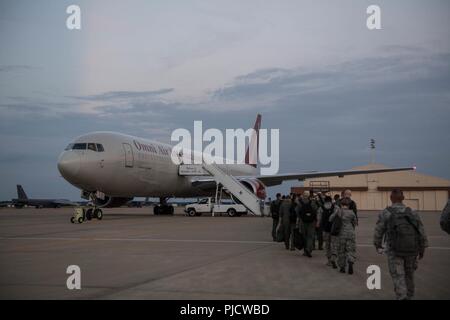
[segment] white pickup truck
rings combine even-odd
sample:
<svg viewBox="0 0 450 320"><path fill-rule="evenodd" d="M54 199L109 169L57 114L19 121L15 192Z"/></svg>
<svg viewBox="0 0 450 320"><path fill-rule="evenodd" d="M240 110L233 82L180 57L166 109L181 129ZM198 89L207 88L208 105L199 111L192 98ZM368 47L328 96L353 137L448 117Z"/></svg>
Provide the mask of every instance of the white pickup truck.
<svg viewBox="0 0 450 320"><path fill-rule="evenodd" d="M214 214L220 214L227 213L230 217L239 216L248 212L244 205L235 203L232 199L222 199L219 204L215 204L215 197L209 197L200 200L196 203L189 204L185 206L185 212L190 216L199 216L203 213L212 213L214 210Z"/></svg>

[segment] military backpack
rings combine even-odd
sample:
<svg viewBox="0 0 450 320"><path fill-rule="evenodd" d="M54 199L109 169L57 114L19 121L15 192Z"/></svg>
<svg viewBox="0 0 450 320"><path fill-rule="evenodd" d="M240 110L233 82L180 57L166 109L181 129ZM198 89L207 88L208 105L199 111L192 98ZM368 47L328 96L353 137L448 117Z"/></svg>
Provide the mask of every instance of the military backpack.
<svg viewBox="0 0 450 320"><path fill-rule="evenodd" d="M420 239L421 235L419 229L419 221L413 216L411 208L407 207L404 212L395 212L391 207L386 208L391 214L388 223L388 234L391 249L395 255L401 257L418 255L420 250Z"/></svg>
<svg viewBox="0 0 450 320"><path fill-rule="evenodd" d="M300 211L300 219L305 223L311 223L315 221L317 217L316 213L312 206L311 199L308 203L304 203L301 199L300 202L301 206Z"/></svg>

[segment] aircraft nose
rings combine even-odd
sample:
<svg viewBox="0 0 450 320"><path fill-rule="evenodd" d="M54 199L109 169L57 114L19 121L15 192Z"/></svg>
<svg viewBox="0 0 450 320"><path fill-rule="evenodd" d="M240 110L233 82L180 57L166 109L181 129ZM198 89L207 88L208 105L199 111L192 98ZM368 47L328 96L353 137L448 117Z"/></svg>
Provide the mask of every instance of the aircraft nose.
<svg viewBox="0 0 450 320"><path fill-rule="evenodd" d="M80 165L81 160L81 156L78 154L72 151L64 151L60 156L58 162L58 169L62 176L68 180L72 180L76 179L78 172L79 174L81 163Z"/></svg>

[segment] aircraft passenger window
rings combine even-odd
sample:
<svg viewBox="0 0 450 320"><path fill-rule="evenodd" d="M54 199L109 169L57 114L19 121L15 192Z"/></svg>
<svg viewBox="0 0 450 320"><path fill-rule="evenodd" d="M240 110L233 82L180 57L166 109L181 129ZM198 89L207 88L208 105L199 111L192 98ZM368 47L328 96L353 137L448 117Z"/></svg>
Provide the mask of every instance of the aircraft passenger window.
<svg viewBox="0 0 450 320"><path fill-rule="evenodd" d="M72 150L86 150L86 148L87 144L85 143L75 143L72 148Z"/></svg>
<svg viewBox="0 0 450 320"><path fill-rule="evenodd" d="M103 145L101 144L97 144L97 151L99 152L103 152L104 150Z"/></svg>
<svg viewBox="0 0 450 320"><path fill-rule="evenodd" d="M66 150L72 150L74 143L73 145L72 143L68 145L65 149Z"/></svg>
<svg viewBox="0 0 450 320"><path fill-rule="evenodd" d="M93 151L97 151L96 145L93 143L88 143L88 149Z"/></svg>

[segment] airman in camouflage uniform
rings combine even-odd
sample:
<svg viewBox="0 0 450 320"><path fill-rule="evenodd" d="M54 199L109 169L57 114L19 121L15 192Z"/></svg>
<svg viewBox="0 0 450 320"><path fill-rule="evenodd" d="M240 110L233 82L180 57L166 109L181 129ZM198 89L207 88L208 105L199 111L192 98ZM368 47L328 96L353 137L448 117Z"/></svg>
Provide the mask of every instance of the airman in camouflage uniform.
<svg viewBox="0 0 450 320"><path fill-rule="evenodd" d="M282 194L278 193L276 195L276 200L272 201L270 204L270 211L273 221L272 231L272 235L273 241L276 241L276 232L279 221L279 211L281 203L281 195Z"/></svg>
<svg viewBox="0 0 450 320"><path fill-rule="evenodd" d="M332 222L329 221L330 216L338 210L338 206L332 203L332 199L330 196L326 196L324 200L324 204L318 209L317 218L317 227L321 227L323 231L323 236L325 243L325 252L327 259L327 265L336 268L336 264L335 263L337 255L337 247L335 244L333 248L332 237L336 242L336 237L331 235L331 230Z"/></svg>
<svg viewBox="0 0 450 320"><path fill-rule="evenodd" d="M281 201L279 212L279 228L283 228L284 240L286 250L290 249L295 250L293 242L293 234L291 234L292 229L291 216L291 212L293 204L291 198L287 197ZM294 225L295 227L295 222Z"/></svg>
<svg viewBox="0 0 450 320"><path fill-rule="evenodd" d="M449 199L441 214L440 222L441 228L441 229L449 234L450 234L450 199Z"/></svg>
<svg viewBox="0 0 450 320"><path fill-rule="evenodd" d="M315 228L317 221L317 211L318 207L316 201L310 198L310 192L304 191L302 195L298 201L298 205L296 207L296 211L298 218L298 223L305 242L304 247L304 251L303 255L312 258L312 251L314 247Z"/></svg>
<svg viewBox="0 0 450 320"><path fill-rule="evenodd" d="M374 240L374 244L380 255L383 251L382 243L384 238L386 243L386 247L385 251L388 258L389 271L393 281L395 293L398 300L408 300L413 298L415 289L414 282L414 273L418 266L417 257L422 260L425 249L428 245L427 239L422 222L417 212L410 211L417 224L417 228L419 232L419 245L417 254L408 256L398 256L393 249L392 241L389 237L390 230L389 226L389 222L393 214L404 214L407 208L402 202L404 198L401 190L396 189L392 191L391 196L392 206L385 209L380 213L375 229Z"/></svg>
<svg viewBox="0 0 450 320"><path fill-rule="evenodd" d="M343 199L340 204L342 206L330 216L330 221L333 221L336 216L342 220L342 226L339 233L337 242L338 244L337 261L340 268L340 273L345 273L345 269L348 264L348 273L353 275L353 266L355 262L356 258L356 246L355 227L357 218L353 210L349 208L350 204L350 199Z"/></svg>

